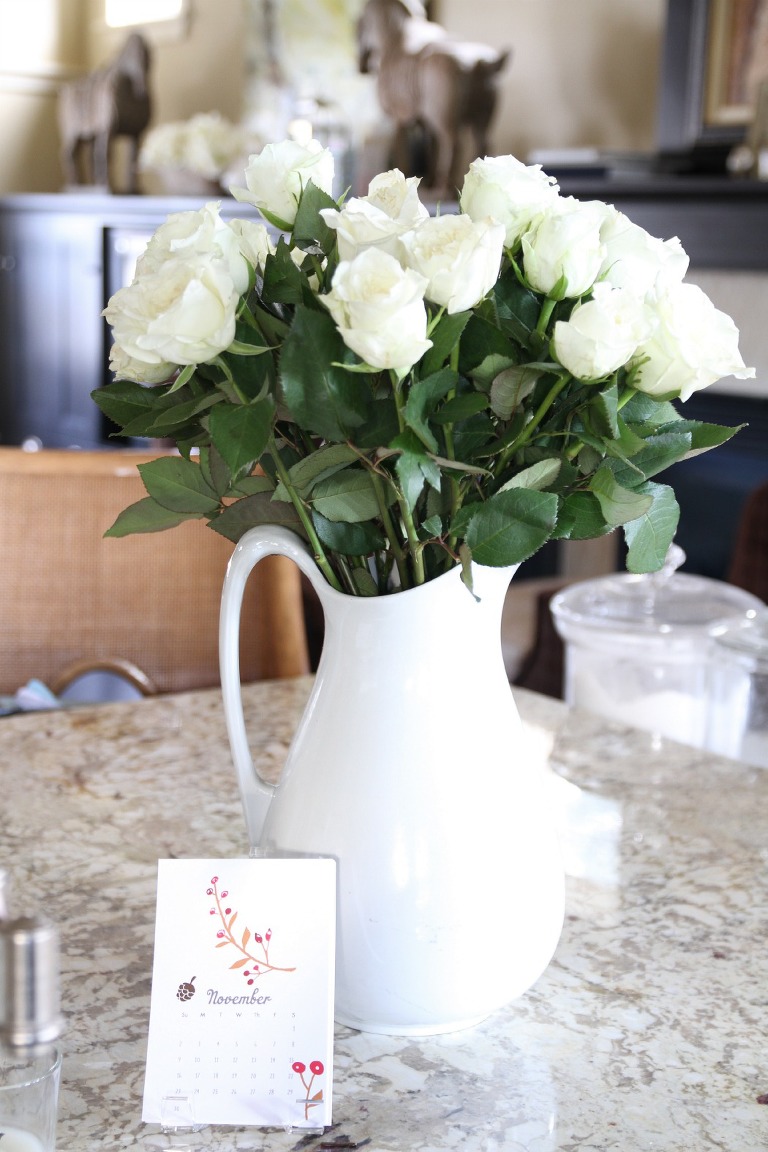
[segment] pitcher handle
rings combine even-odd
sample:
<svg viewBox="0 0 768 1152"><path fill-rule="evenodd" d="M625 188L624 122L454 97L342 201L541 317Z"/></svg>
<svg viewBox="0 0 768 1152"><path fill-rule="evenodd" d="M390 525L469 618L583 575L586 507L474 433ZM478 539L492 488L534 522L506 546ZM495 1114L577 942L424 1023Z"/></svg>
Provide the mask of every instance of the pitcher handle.
<svg viewBox="0 0 768 1152"><path fill-rule="evenodd" d="M224 711L231 752L238 780L251 846L258 846L270 803L277 787L264 780L257 771L252 759L245 726L241 692L239 650L240 622L243 595L248 577L258 562L266 556L279 555L291 558L306 575L320 596L327 587L305 543L292 531L277 525L262 525L248 530L236 545L227 568L222 595L219 634L220 672Z"/></svg>

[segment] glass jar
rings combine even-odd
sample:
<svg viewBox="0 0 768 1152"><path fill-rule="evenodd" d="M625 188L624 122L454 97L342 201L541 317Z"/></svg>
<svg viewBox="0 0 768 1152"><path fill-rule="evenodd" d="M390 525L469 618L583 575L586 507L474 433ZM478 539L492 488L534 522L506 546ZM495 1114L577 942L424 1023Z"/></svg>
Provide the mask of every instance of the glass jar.
<svg viewBox="0 0 768 1152"><path fill-rule="evenodd" d="M706 747L708 723L710 641L714 630L725 620L751 620L764 606L757 597L724 582L675 571L685 559L681 549L674 545L661 572L639 575L619 573L574 584L559 592L550 603L556 629L565 642L564 696L568 704L698 747Z"/></svg>

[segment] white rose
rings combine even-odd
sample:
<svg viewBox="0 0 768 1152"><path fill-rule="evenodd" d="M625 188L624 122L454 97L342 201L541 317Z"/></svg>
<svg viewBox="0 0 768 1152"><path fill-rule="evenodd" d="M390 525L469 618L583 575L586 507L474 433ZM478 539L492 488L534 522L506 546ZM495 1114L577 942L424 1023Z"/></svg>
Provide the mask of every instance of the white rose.
<svg viewBox="0 0 768 1152"><path fill-rule="evenodd" d="M535 290L548 295L556 291L558 298L583 296L593 285L603 264L605 249L600 237L600 230L604 215L604 206L597 202L582 202L572 197L562 198L540 218L522 238L523 260L526 277Z"/></svg>
<svg viewBox="0 0 768 1152"><path fill-rule="evenodd" d="M600 233L606 251L600 276L615 287L625 288L639 296L645 296L654 286L659 279L670 282L681 282L686 275L689 260L677 236L665 241L651 235L613 207L607 207Z"/></svg>
<svg viewBox="0 0 768 1152"><path fill-rule="evenodd" d="M365 362L375 368L392 368L402 375L432 346L426 336L427 316L423 296L426 281L411 269L403 269L395 258L372 247L359 254L354 260L340 263L335 272L330 293L319 298L329 310L346 345Z"/></svg>
<svg viewBox="0 0 768 1152"><path fill-rule="evenodd" d="M397 242L399 237L414 228L430 215L418 197L419 178L407 178L397 169L377 175L370 183L367 197L351 198L341 210L325 209L320 211L326 223L337 232L339 259L345 261L350 260L366 248L374 246L393 255L397 255Z"/></svg>
<svg viewBox="0 0 768 1152"><path fill-rule="evenodd" d="M110 352L110 369L117 380L129 380L143 384L152 385L163 383L168 380L175 372L176 366L164 361L160 361L151 364L144 361L137 360L130 356L120 345L113 343Z"/></svg>
<svg viewBox="0 0 768 1152"><path fill-rule="evenodd" d="M246 189L233 187L229 190L237 201L252 203L260 210L268 221L285 230L290 230L294 222L301 194L310 181L329 195L332 191L334 172L333 154L316 140L310 140L305 146L289 139L278 143L268 144L258 153L250 156L245 172Z"/></svg>
<svg viewBox="0 0 768 1152"><path fill-rule="evenodd" d="M233 233L237 238L240 250L245 258L254 269L261 272L264 268L267 256L274 253L275 249L265 225L256 221L238 219L231 220L230 226Z"/></svg>
<svg viewBox="0 0 768 1152"><path fill-rule="evenodd" d="M239 240L229 225L220 216L218 202L210 202L200 209L173 213L158 227L136 264L136 275L154 274L162 270L169 260L178 256L192 258L199 256L205 259L212 257L222 260L237 289L241 293L247 289L249 275L246 260L241 251Z"/></svg>
<svg viewBox="0 0 768 1152"><path fill-rule="evenodd" d="M505 226L505 245L511 248L530 227L534 219L557 201L559 193L555 180L544 173L539 165L526 166L511 155L487 157L473 161L465 178L460 197L461 211L474 220L480 220L491 217Z"/></svg>
<svg viewBox="0 0 768 1152"><path fill-rule="evenodd" d="M732 375L740 379L754 378L755 368L746 368L738 348L738 329L731 318L719 310L698 286L691 284L667 284L651 296L656 323L650 339L638 346L636 359L647 358L647 362L640 365L635 384L638 390L657 397L679 397L684 401L697 391L726 376Z"/></svg>
<svg viewBox="0 0 768 1152"><path fill-rule="evenodd" d="M629 362L639 344L649 338L653 326L648 309L642 300L626 290L599 283L595 286L592 300L575 306L568 321L557 321L554 327L553 346L556 358L574 377L584 380L600 380Z"/></svg>
<svg viewBox="0 0 768 1152"><path fill-rule="evenodd" d="M227 348L235 337L235 315L240 295L221 260L208 258L170 260L160 271L136 277L131 285L121 289L112 297L103 313L113 330L114 340L129 358L152 365L159 365L163 362L178 365L205 363Z"/></svg>
<svg viewBox="0 0 768 1152"><path fill-rule="evenodd" d="M492 220L474 221L467 215L447 215L428 219L402 239L403 261L427 280L426 298L443 307L451 314L472 308L487 294L496 282L503 254L505 233L503 225Z"/></svg>

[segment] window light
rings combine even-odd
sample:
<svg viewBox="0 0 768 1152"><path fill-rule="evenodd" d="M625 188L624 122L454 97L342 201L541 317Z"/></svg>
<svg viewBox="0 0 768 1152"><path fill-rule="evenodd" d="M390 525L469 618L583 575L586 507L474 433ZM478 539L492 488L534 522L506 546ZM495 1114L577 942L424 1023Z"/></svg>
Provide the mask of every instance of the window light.
<svg viewBox="0 0 768 1152"><path fill-rule="evenodd" d="M183 14L186 0L105 0L105 21L109 27L125 27L133 25L141 25L176 19Z"/></svg>

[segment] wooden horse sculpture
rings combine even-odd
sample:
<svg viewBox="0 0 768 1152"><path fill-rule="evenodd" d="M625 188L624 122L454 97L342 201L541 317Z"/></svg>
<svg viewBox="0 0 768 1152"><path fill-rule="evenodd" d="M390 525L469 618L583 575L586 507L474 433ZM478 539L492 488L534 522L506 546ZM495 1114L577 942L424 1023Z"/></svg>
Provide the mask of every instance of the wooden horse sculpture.
<svg viewBox="0 0 768 1152"><path fill-rule="evenodd" d="M60 91L58 108L64 173L67 185L83 183L110 188L109 165L110 144L116 136L129 137L128 191L135 192L139 138L149 122L151 107L148 83L150 53L144 37L134 32L128 38L119 55L107 66L65 84ZM79 165L77 156L84 147L90 151L90 164Z"/></svg>
<svg viewBox="0 0 768 1152"><path fill-rule="evenodd" d="M425 126L432 139L434 152L427 184L436 195L452 194L460 175L462 137L468 131L471 135L475 158L487 154L487 133L496 105L498 78L509 57L509 53L452 38L441 26L426 19L426 11L421 0L368 0L359 19L357 30L360 72L376 74L379 103L400 131L415 122Z"/></svg>

